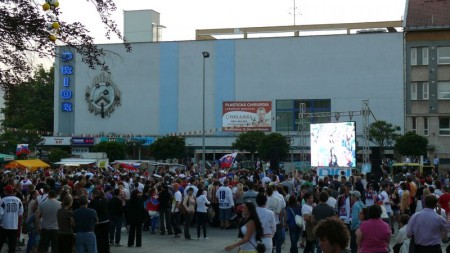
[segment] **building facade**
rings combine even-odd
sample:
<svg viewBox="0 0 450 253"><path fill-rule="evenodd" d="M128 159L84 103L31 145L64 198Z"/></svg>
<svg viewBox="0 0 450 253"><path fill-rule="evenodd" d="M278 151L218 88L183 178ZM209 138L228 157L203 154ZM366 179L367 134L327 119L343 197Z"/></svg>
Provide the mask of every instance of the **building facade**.
<svg viewBox="0 0 450 253"><path fill-rule="evenodd" d="M406 58L405 73L405 101L406 131L412 131L427 138L429 142L428 152L430 157L438 156L443 163L450 163L450 1L446 0L433 1L415 0L409 0L407 4L404 29L405 35L405 54Z"/></svg>
<svg viewBox="0 0 450 253"><path fill-rule="evenodd" d="M246 106L232 109L238 112L234 117L234 124L247 117L256 120L256 112L249 116L245 111L251 106L264 107L266 113L264 130L292 136L292 146L309 145L309 135L299 136L300 108L303 103L306 113L323 113L307 119L309 123L347 121L355 121L359 143L363 143L363 120L360 113L363 107L363 101L367 102L374 117L370 116L370 121L383 120L404 127L403 54L403 32L386 32L382 33L348 34L250 39L240 39L152 43L148 42L132 43L132 52L128 54L122 44L107 44L99 46L113 53L106 58L110 73L89 69L77 54L64 47L57 48L62 57L56 60L55 83L55 116L54 131L57 136L93 137L110 136L129 137L144 136L157 137L173 134L185 136L187 146L201 153L202 139L202 118L205 117L206 153L222 153L231 151L231 145L245 123L236 128L228 128L225 109L241 104ZM203 85L205 85L205 109L204 116L202 99ZM201 52L209 52L210 58L204 58Z"/></svg>

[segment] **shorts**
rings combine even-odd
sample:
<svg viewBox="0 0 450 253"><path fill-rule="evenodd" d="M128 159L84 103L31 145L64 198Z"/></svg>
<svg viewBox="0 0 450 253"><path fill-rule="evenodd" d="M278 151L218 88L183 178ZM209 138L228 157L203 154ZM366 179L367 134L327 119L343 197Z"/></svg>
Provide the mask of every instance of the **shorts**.
<svg viewBox="0 0 450 253"><path fill-rule="evenodd" d="M232 208L222 209L221 207L219 210L219 220L222 221L228 221L232 218L231 217Z"/></svg>

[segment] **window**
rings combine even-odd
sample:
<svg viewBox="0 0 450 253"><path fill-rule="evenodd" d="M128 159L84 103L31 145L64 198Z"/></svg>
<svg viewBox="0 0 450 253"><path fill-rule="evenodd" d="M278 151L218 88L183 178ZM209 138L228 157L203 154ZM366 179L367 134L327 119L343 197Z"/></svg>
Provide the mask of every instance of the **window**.
<svg viewBox="0 0 450 253"><path fill-rule="evenodd" d="M417 133L417 119L416 117L412 117L412 132Z"/></svg>
<svg viewBox="0 0 450 253"><path fill-rule="evenodd" d="M422 65L428 65L428 47L423 47L422 50Z"/></svg>
<svg viewBox="0 0 450 253"><path fill-rule="evenodd" d="M309 100L276 100L276 131L298 131L300 127L306 127L305 131L309 129L309 123L326 123L331 122L331 117L329 113L331 112L331 99L313 99ZM299 113L300 115L300 104L304 103L306 109L305 113L315 113L315 117L305 118L301 119ZM328 113L321 116L320 112Z"/></svg>
<svg viewBox="0 0 450 253"><path fill-rule="evenodd" d="M438 99L450 99L450 82L438 82Z"/></svg>
<svg viewBox="0 0 450 253"><path fill-rule="evenodd" d="M417 65L417 48L411 48L411 57L410 62L411 60L411 65Z"/></svg>
<svg viewBox="0 0 450 253"><path fill-rule="evenodd" d="M450 118L448 117L443 117L439 118L439 135L450 135Z"/></svg>
<svg viewBox="0 0 450 253"><path fill-rule="evenodd" d="M428 100L429 98L429 84L428 82L424 82L422 85L422 99L424 100Z"/></svg>
<svg viewBox="0 0 450 253"><path fill-rule="evenodd" d="M411 82L411 100L417 100L417 83L413 82L412 84Z"/></svg>
<svg viewBox="0 0 450 253"><path fill-rule="evenodd" d="M429 118L425 117L423 119L423 134L426 136L430 135L429 134L428 119Z"/></svg>
<svg viewBox="0 0 450 253"><path fill-rule="evenodd" d="M437 53L438 55L438 64L450 64L450 47L438 47Z"/></svg>

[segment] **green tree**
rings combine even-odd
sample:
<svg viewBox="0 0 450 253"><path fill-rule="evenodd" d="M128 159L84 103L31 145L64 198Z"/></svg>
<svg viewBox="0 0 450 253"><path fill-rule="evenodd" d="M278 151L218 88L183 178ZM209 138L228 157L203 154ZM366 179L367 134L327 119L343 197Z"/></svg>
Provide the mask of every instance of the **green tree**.
<svg viewBox="0 0 450 253"><path fill-rule="evenodd" d="M266 137L264 133L260 131L251 131L249 132L241 133L236 140L232 145L233 148L237 148L240 151L245 151L250 152L251 155L252 165L254 160L254 155L258 149L258 146L263 138Z"/></svg>
<svg viewBox="0 0 450 253"><path fill-rule="evenodd" d="M52 163L61 161L61 159L70 157L70 154L66 151L59 148L52 148L49 152L49 157L48 155L49 162L51 162Z"/></svg>
<svg viewBox="0 0 450 253"><path fill-rule="evenodd" d="M150 152L153 157L157 160L161 160L173 158L184 158L186 149L184 139L174 136L165 136L167 137L158 138L155 142L150 145Z"/></svg>
<svg viewBox="0 0 450 253"><path fill-rule="evenodd" d="M400 127L392 124L385 121L380 120L374 122L369 125L369 140L378 146L380 150L380 159L384 157L384 152L387 147L392 147L396 139L399 135L398 131L400 131Z"/></svg>
<svg viewBox="0 0 450 253"><path fill-rule="evenodd" d="M2 134L0 138L5 147L5 152L11 154L15 154L15 149L16 151L17 144L29 144L29 150L31 151L36 150L38 145L43 141L43 139L35 127L31 124L26 124L19 129L15 129L15 131L7 131ZM28 155L22 154L18 159L24 159Z"/></svg>
<svg viewBox="0 0 450 253"><path fill-rule="evenodd" d="M428 142L428 139L415 133L411 132L408 132L403 135L397 138L396 141L394 148L400 154L406 156L415 156L426 155Z"/></svg>
<svg viewBox="0 0 450 253"><path fill-rule="evenodd" d="M269 159L273 161L279 161L284 159L288 156L289 152L289 145L286 140L285 136L278 133L272 133L267 135L263 138L258 146L258 152L260 157L265 160Z"/></svg>
<svg viewBox="0 0 450 253"><path fill-rule="evenodd" d="M101 142L101 143L94 145L93 150L95 152L105 152L110 162L117 160L121 160L125 159L126 155L126 144L117 142Z"/></svg>
<svg viewBox="0 0 450 253"><path fill-rule="evenodd" d="M5 91L5 106L1 111L4 115L3 126L7 128L21 128L25 125L32 124L31 128L40 131L47 131L51 132L53 128L53 119L54 115L53 111L54 107L53 101L54 87L54 67L47 71L41 66L39 66L34 76L27 81L11 87Z"/></svg>
<svg viewBox="0 0 450 253"><path fill-rule="evenodd" d="M63 20L60 15L59 3L56 4L57 1L48 1L42 5L35 1L11 0L0 0L0 85L7 89L11 86L22 82L28 78L32 72L33 68L33 63L29 59L31 54L36 55L41 58L46 57L61 57L55 54L55 42L61 45L65 45L73 49L81 55L82 61L92 68L100 67L104 71L108 70L103 57L107 55L107 51L97 47L94 43L93 37L89 33L85 26L80 22L67 22ZM111 14L117 9L113 0L96 0L94 1L89 1L97 11L100 17L101 21L105 26L105 35L109 40L114 33L119 39L123 38L115 22L111 18ZM130 45L125 43L127 51L131 50Z"/></svg>

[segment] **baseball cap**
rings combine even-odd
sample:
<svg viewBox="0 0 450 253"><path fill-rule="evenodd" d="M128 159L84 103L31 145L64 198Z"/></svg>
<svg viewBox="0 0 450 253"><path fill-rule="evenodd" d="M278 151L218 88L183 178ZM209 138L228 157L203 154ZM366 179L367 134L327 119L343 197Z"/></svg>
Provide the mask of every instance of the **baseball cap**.
<svg viewBox="0 0 450 253"><path fill-rule="evenodd" d="M360 192L358 191L352 191L349 193L353 196L354 196L359 199L361 196Z"/></svg>

